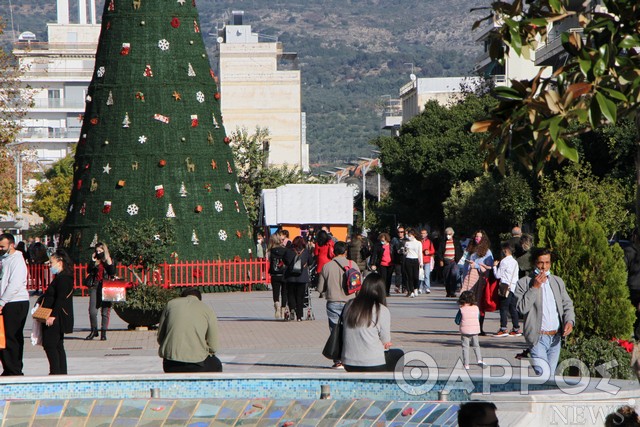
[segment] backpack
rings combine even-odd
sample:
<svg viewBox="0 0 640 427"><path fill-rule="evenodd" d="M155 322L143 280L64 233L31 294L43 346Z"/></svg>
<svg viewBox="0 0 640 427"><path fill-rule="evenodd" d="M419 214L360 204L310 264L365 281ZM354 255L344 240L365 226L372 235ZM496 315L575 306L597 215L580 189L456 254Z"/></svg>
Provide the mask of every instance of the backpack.
<svg viewBox="0 0 640 427"><path fill-rule="evenodd" d="M291 267L290 273L294 276L300 276L302 273L303 269L301 256L302 252L297 254L297 251Z"/></svg>
<svg viewBox="0 0 640 427"><path fill-rule="evenodd" d="M346 295L350 295L360 290L362 285L362 279L361 274L357 269L352 266L352 261L350 260L348 264L344 268L339 264L337 260L336 261L344 271L343 276L343 289Z"/></svg>
<svg viewBox="0 0 640 427"><path fill-rule="evenodd" d="M270 268L269 273L273 276L280 276L284 275L286 268L283 257L281 256L277 256L272 254L270 261Z"/></svg>

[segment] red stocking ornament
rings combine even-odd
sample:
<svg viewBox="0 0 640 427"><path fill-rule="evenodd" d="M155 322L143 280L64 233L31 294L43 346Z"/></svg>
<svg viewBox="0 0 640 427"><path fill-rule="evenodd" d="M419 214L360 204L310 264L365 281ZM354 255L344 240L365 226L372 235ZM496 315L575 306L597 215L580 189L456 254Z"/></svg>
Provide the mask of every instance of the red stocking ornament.
<svg viewBox="0 0 640 427"><path fill-rule="evenodd" d="M161 198L164 196L165 192L163 185L156 185L155 188L155 194L156 198Z"/></svg>

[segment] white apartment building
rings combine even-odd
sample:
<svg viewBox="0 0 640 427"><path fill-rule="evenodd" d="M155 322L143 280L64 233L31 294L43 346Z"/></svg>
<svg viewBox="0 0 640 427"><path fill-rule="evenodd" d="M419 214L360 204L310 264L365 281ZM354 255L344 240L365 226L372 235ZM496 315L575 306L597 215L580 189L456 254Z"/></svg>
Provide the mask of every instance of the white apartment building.
<svg viewBox="0 0 640 427"><path fill-rule="evenodd" d="M476 41L483 44L484 48L483 52L476 61L474 72L481 77L493 79L496 86L509 86L511 80L528 80L534 77L539 71L541 67L537 65L535 51L530 51L530 58L520 57L511 48L505 58L504 63L501 64L496 61L492 60L489 51L489 35L492 30L500 26L500 22L491 22L480 30L480 34ZM543 74L543 77L548 77L553 73L548 67Z"/></svg>
<svg viewBox="0 0 640 427"><path fill-rule="evenodd" d="M234 10L232 23L226 25L219 40L219 61L221 105L225 128L228 134L238 129L246 128L251 135L257 127L269 129L268 164L298 166L304 171L309 171L309 157L305 131L306 126L304 114L301 110L301 74L296 65L297 54L283 51L282 43L275 41L260 41L258 33L253 33L250 25L243 24L243 12Z"/></svg>
<svg viewBox="0 0 640 427"><path fill-rule="evenodd" d="M35 41L32 33L23 33L20 39L15 43L13 52L19 62L19 66L23 73L22 85L32 87L33 106L21 122L23 128L16 142L21 149L34 151L39 162L44 165L48 165L67 155L78 140L82 123L81 116L84 112L86 91L91 79L94 66L94 59L101 26L96 21L96 13L95 0L82 0L78 2L78 22L70 23L70 9L69 0L57 0L57 23L47 23L48 41Z"/></svg>
<svg viewBox="0 0 640 427"><path fill-rule="evenodd" d="M477 77L453 77L431 78L416 78L412 75L411 81L400 88L399 96L401 101L402 123L406 122L424 111L424 106L428 101L435 100L441 105L445 106L454 101L460 99L464 88L472 89L481 84L484 79Z"/></svg>

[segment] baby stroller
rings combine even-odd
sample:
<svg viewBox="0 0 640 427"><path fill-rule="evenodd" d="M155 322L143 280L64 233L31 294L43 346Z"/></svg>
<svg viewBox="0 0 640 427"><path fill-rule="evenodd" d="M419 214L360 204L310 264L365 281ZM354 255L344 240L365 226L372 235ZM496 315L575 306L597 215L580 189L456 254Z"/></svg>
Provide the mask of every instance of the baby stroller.
<svg viewBox="0 0 640 427"><path fill-rule="evenodd" d="M317 268L317 264L314 260L309 266L309 284L308 289L309 287L313 290L317 289L317 283L318 277Z"/></svg>
<svg viewBox="0 0 640 427"><path fill-rule="evenodd" d="M307 285L305 291L305 295L303 303L304 316L304 320L315 320L315 316L313 310L312 305L311 290L309 285Z"/></svg>

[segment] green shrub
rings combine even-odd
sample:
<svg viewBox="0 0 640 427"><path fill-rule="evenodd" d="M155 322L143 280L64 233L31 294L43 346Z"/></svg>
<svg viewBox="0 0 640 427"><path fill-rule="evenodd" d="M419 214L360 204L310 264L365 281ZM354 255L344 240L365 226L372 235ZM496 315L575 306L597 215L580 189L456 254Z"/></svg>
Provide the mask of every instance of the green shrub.
<svg viewBox="0 0 640 427"><path fill-rule="evenodd" d="M631 360L631 353L629 353L622 347L618 343L598 337L592 337L564 345L561 351L560 361L572 358L578 359L587 366L591 377L602 377L601 373L596 370L596 367L612 361L617 362L617 366L606 370L611 377L617 379L634 379L635 375L630 366ZM568 374L575 374L575 371Z"/></svg>
<svg viewBox="0 0 640 427"><path fill-rule="evenodd" d="M544 208L544 216L538 220L539 243L553 250L554 258L551 271L566 282L568 292L574 303L576 323L574 331L569 337L568 341L578 341L582 339L596 337L608 340L614 337L626 339L631 336L636 313L630 302L628 288L626 282L627 275L622 250L618 245L610 246L598 217L599 212L594 205L588 192L576 188L576 191L559 194L550 193L543 199L541 204Z"/></svg>

